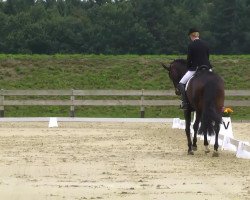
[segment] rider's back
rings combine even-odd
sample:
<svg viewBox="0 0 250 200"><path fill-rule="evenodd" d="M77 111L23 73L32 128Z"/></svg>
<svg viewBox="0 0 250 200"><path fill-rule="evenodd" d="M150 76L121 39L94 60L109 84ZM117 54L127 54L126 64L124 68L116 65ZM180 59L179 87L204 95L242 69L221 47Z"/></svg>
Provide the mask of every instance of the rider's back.
<svg viewBox="0 0 250 200"><path fill-rule="evenodd" d="M192 68L196 69L197 67L202 65L206 65L210 67L211 67L211 65L209 61L209 48L206 42L200 39L196 39L198 40L195 40L191 43L190 44L188 48L190 63L188 63L189 67Z"/></svg>

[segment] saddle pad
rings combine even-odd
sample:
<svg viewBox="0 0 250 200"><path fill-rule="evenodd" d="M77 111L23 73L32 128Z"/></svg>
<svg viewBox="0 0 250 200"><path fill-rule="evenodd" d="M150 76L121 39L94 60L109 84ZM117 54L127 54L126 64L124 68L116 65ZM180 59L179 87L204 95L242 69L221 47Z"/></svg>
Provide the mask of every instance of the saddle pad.
<svg viewBox="0 0 250 200"><path fill-rule="evenodd" d="M186 92L190 81L194 76L195 74L192 76L191 77L187 82L185 88L185 90Z"/></svg>

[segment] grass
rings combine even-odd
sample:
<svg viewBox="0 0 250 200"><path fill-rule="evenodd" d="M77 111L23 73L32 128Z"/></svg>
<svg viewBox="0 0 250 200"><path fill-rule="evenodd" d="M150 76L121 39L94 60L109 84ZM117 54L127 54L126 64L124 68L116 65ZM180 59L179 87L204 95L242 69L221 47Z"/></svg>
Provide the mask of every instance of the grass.
<svg viewBox="0 0 250 200"><path fill-rule="evenodd" d="M173 60L177 58L185 58L185 55L120 55L116 56L112 55L82 55L78 54L72 55L63 55L59 54L53 55L12 55L0 54L0 84L2 89L140 89L157 90L174 89L165 70L160 65L161 62L168 64ZM250 69L250 55L211 55L211 62L216 72L221 75L225 82L226 89L249 89L250 85L249 79ZM140 108L134 107L78 107L76 111L76 116L81 117L140 117ZM5 107L5 115L9 117L36 116L69 116L69 107ZM150 107L146 109L146 117L183 117L182 112L176 107ZM233 119L250 119L250 107L242 108L234 107Z"/></svg>

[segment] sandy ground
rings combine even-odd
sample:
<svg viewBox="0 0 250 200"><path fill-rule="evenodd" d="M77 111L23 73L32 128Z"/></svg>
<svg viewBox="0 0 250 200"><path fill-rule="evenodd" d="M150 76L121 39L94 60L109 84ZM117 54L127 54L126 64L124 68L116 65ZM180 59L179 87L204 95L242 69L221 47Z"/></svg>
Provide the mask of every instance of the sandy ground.
<svg viewBox="0 0 250 200"><path fill-rule="evenodd" d="M250 200L250 160L238 159L233 152L225 151L220 151L220 158L213 158L211 153L206 155L203 150L203 141L199 141L197 151L194 156L187 156L186 138L183 130L171 129L171 123L121 123L67 122L59 123L59 128L48 128L47 122L33 123L12 123L0 122L0 199L7 200L55 200L59 199L74 200L92 199L133 200L161 200L165 199L174 200L180 199L195 200ZM250 124L232 123L235 139L250 141Z"/></svg>

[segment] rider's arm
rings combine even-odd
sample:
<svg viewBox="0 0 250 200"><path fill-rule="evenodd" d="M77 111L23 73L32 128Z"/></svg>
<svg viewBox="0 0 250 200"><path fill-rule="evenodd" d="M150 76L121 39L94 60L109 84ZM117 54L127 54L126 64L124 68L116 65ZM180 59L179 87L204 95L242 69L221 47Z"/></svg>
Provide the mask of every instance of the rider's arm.
<svg viewBox="0 0 250 200"><path fill-rule="evenodd" d="M191 64L192 60L191 62L191 51L190 46L188 46L188 50L187 59L187 68L190 68Z"/></svg>

